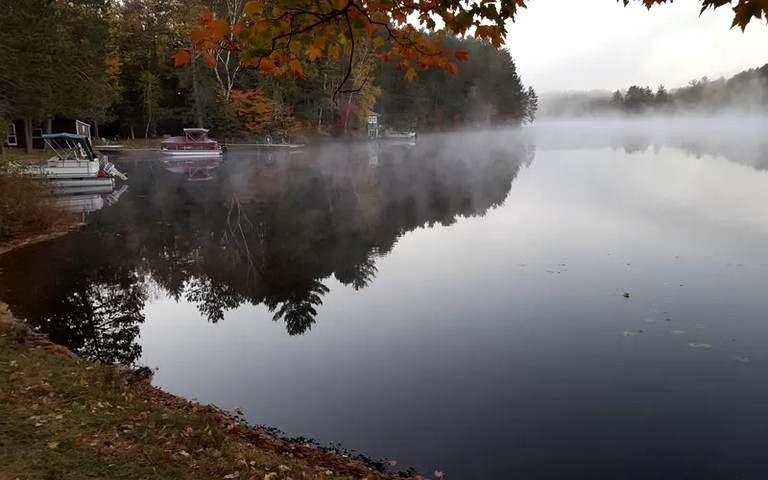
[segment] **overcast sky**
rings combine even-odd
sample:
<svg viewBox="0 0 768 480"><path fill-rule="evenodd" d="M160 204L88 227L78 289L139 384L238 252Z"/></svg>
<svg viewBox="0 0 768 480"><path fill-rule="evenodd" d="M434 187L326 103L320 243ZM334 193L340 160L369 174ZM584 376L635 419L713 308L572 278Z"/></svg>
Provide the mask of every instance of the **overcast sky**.
<svg viewBox="0 0 768 480"><path fill-rule="evenodd" d="M510 25L507 44L516 62L523 82L542 92L562 90L615 89L628 87L633 84L656 86L662 83L671 88L682 86L693 78L729 76L744 69L761 66L768 62L768 25L762 20L753 20L743 34L739 28L731 29L732 11L726 6L715 11L709 10L699 17L700 3L694 0L677 0L672 4L658 5L647 11L638 1L625 8L615 0L530 0L528 9L521 11L516 22Z"/></svg>

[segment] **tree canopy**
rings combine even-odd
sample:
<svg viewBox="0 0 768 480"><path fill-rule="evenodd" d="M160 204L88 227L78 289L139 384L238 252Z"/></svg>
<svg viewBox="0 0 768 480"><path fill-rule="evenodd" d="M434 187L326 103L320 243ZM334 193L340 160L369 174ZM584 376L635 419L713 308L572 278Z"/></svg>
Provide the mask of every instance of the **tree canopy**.
<svg viewBox="0 0 768 480"><path fill-rule="evenodd" d="M306 58L313 62L327 55L338 60L342 56L349 58L347 79L350 75L357 45L367 36L382 59L395 62L408 80L415 78L417 70L441 68L456 74L455 61L466 61L467 51L445 48L441 39L447 36L463 36L469 34L498 48L504 44L508 21L514 21L520 9L526 8L530 0L508 0L469 2L449 0L281 0L274 2L253 1L240 2L243 6L236 18L218 16L210 10L205 12L191 36L196 51L213 67L217 62L217 57L222 50L239 53L241 64L274 75L290 74L299 77L305 75L301 59ZM732 27L744 28L753 19L768 18L768 3L764 0L736 0ZM700 0L701 12L733 4L732 0ZM673 0L635 0L649 8ZM190 61L190 52L182 49L177 55L177 62L181 64ZM616 0L626 6L634 0ZM424 34L424 29L435 34L430 36Z"/></svg>

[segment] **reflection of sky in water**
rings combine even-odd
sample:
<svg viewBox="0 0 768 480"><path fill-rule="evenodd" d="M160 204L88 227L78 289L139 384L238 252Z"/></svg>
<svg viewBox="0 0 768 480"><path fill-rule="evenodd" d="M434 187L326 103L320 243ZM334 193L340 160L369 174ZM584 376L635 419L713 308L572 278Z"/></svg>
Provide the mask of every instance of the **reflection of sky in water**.
<svg viewBox="0 0 768 480"><path fill-rule="evenodd" d="M154 382L170 391L228 408L243 407L249 420L282 428L286 433L342 443L372 456L386 456L428 472L440 468L451 478L697 478L759 478L768 468L762 446L768 438L768 417L762 414L768 398L766 340L768 261L768 173L712 156L694 158L665 146L658 151L628 155L621 150L542 148L530 166L520 171L503 206L447 227L419 228L401 237L390 254L376 260L377 274L368 287L357 291L330 278L322 280L329 289L310 332L290 338L263 305L237 307L215 326L204 321L193 304L162 299L147 304L140 339L145 364L160 367ZM690 347L688 343L713 345L708 349Z"/></svg>

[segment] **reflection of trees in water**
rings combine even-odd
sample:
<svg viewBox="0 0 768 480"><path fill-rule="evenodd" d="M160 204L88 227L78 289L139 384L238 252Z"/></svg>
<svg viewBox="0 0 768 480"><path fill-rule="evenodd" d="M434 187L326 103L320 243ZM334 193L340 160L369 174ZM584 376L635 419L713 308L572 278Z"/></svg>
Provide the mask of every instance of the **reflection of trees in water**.
<svg viewBox="0 0 768 480"><path fill-rule="evenodd" d="M270 312L274 312L273 321L284 320L289 335L301 334L311 329L311 325L315 323L315 317L317 313L315 306L322 305L322 296L329 292L328 288L317 280L308 280L305 287L287 292L283 295L268 296L263 300Z"/></svg>
<svg viewBox="0 0 768 480"><path fill-rule="evenodd" d="M763 138L748 137L742 138L725 135L721 136L715 135L687 136L673 137L635 134L621 137L619 141L613 140L614 147L618 143L626 154L644 153L652 148L655 153L665 146L679 149L692 156L698 158L704 155L715 156L720 156L732 162L749 166L759 170L768 170L768 141Z"/></svg>
<svg viewBox="0 0 768 480"><path fill-rule="evenodd" d="M357 290L373 283L377 270L374 259L390 252L399 237L413 229L436 224L450 225L463 216L480 215L503 202L521 165L533 160L530 147L514 144L506 137L472 148L459 141L409 148L379 148L374 162L370 162L367 147L327 148L272 163L232 155L213 181L192 183L163 170L154 162L130 163L131 190L114 206L99 213L98 225L46 245L48 262L55 265L53 275L36 289L52 300L35 305L35 296L19 294L26 284L39 281L37 277L21 278L29 269L23 258L45 251L36 245L0 261L0 268L19 271L18 284L0 279L13 307L35 321L55 339L88 356L114 362L132 363L141 353L135 342L146 296L145 278L160 286L169 296L196 304L201 314L213 323L223 320L227 311L246 303L266 305L276 321L283 321L290 336L306 332L314 324L322 298L329 290L321 281L331 276Z"/></svg>
<svg viewBox="0 0 768 480"><path fill-rule="evenodd" d="M34 330L48 334L51 340L66 346L83 357L110 363L132 364L141 356L141 348L136 342L144 316L142 312L147 296L147 288L144 280L131 269L115 264L95 266L102 259L95 248L92 254L81 251L81 246L94 247L99 241L89 241L83 234L74 234L56 241L61 250L85 256L81 261L67 257L63 259L51 253L49 244L37 245L19 252L13 256L13 268L4 263L1 284L16 315L27 320ZM39 272L35 276L29 272Z"/></svg>

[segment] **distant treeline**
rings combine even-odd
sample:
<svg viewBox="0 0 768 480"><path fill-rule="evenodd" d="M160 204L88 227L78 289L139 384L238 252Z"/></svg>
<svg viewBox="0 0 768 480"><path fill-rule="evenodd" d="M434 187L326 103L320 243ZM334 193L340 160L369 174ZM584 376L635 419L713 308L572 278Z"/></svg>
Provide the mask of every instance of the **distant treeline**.
<svg viewBox="0 0 768 480"><path fill-rule="evenodd" d="M542 100L541 116L558 117L593 116L619 114L633 115L655 113L669 114L680 113L712 113L725 112L768 113L768 63L762 67L743 71L730 78L721 78L714 80L704 77L699 80L693 80L686 86L668 91L663 84L655 89L633 85L626 89L613 92L581 92L550 95Z"/></svg>
<svg viewBox="0 0 768 480"><path fill-rule="evenodd" d="M242 67L236 54L221 52L213 66L198 58L177 68L173 55L191 47L189 33L196 28L203 8L211 9L218 17L234 22L243 15L242 2L223 2L215 0L26 0L13 2L3 10L0 28L0 139L11 120L24 120L25 130L42 127L53 117L83 120L95 126L97 136L148 137L178 132L181 127L198 125L213 128L217 137L241 137L309 135L366 135L369 111L379 112L382 124L402 129L437 130L470 125L515 124L535 118L536 94L523 86L509 52L475 39L444 38L445 48L469 51L469 61L458 63L456 76L442 70L420 71L410 83L395 64L382 63L372 38L360 39L355 50L355 61L345 82L348 66L345 55L302 59L303 78L269 76Z"/></svg>

